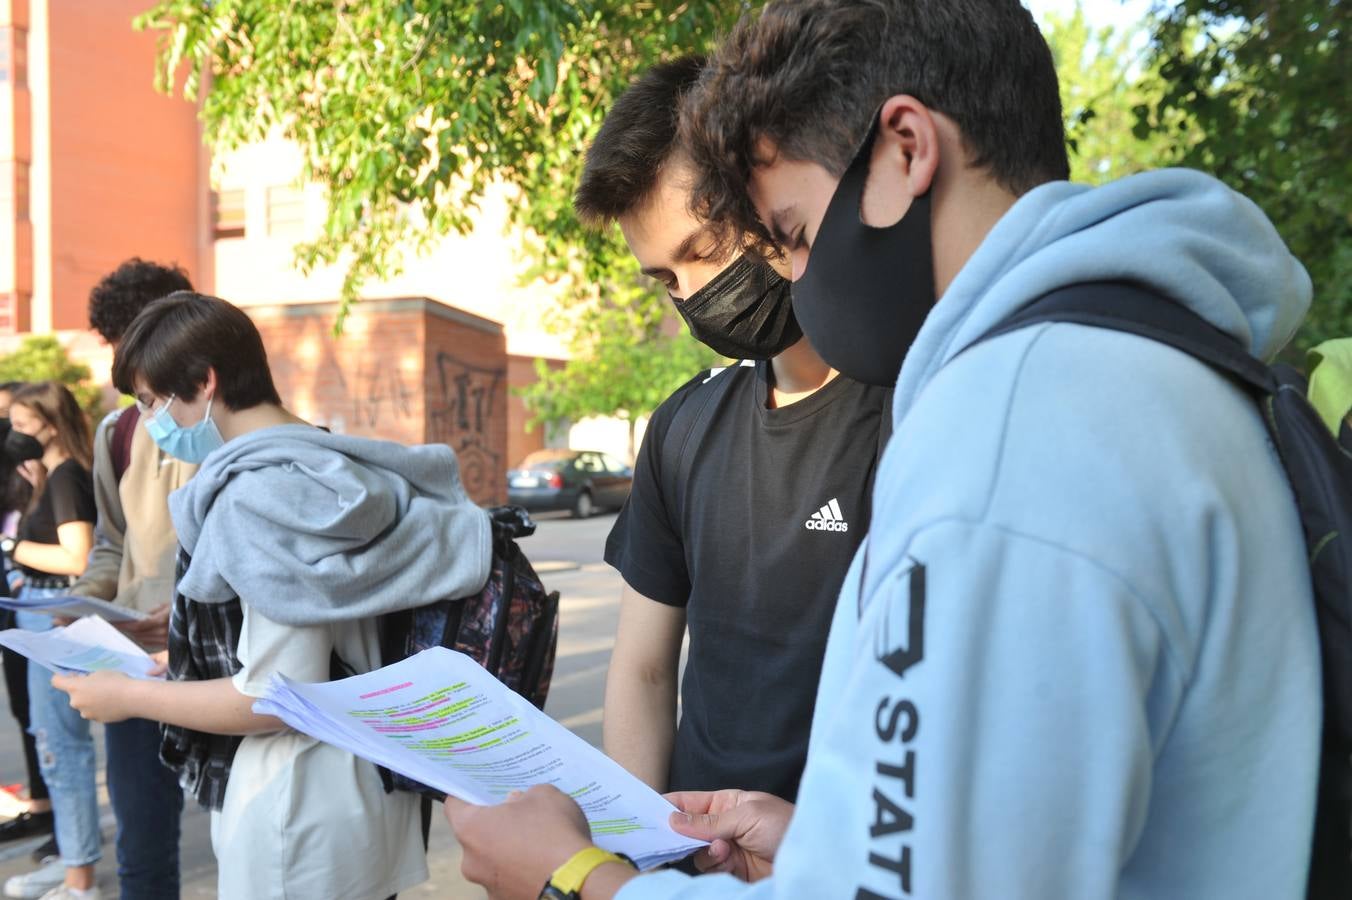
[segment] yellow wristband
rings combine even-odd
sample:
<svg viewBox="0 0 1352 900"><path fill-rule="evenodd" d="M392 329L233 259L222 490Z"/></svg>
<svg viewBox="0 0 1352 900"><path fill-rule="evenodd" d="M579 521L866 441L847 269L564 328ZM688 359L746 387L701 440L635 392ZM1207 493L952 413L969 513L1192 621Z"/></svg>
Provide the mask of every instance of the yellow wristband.
<svg viewBox="0 0 1352 900"><path fill-rule="evenodd" d="M548 885L566 896L574 896L578 894L588 876L600 865L610 862L617 862L632 866L632 862L623 856L592 846L576 853L553 873Z"/></svg>

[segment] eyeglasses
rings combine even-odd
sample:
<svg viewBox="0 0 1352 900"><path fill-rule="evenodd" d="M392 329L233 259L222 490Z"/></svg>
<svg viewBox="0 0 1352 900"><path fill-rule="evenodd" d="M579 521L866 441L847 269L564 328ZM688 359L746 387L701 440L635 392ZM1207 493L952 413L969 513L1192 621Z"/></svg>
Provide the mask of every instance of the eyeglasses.
<svg viewBox="0 0 1352 900"><path fill-rule="evenodd" d="M149 404L144 403L138 399L134 403L142 416L153 416L167 408L176 396L171 394L162 406L156 411L153 402Z"/></svg>

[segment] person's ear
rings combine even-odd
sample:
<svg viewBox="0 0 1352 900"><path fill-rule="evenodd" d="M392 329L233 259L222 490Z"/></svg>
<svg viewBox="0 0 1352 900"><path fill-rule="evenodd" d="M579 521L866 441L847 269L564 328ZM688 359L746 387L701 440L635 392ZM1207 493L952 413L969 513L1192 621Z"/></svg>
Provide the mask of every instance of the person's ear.
<svg viewBox="0 0 1352 900"><path fill-rule="evenodd" d="M938 129L931 113L925 105L911 95L896 95L886 101L879 112L878 133L874 143L868 179L862 201L862 221L877 227L885 227L898 221L909 207L912 199L928 192L933 184L939 161L940 146Z"/></svg>
<svg viewBox="0 0 1352 900"><path fill-rule="evenodd" d="M218 381L214 367L207 367L205 378L200 390L205 393L209 397L214 399L216 396Z"/></svg>

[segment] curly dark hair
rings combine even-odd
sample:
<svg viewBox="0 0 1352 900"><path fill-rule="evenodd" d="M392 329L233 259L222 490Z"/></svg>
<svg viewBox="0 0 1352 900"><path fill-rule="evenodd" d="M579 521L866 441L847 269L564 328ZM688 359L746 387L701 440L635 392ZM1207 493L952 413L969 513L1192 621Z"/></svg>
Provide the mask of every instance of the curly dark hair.
<svg viewBox="0 0 1352 900"><path fill-rule="evenodd" d="M100 280L91 291L89 301L89 325L111 344L117 344L133 320L149 303L180 290L192 291L192 285L185 270L175 264L165 265L134 257L125 261L114 271Z"/></svg>
<svg viewBox="0 0 1352 900"><path fill-rule="evenodd" d="M1029 11L1017 0L775 0L758 15L747 14L718 49L682 105L681 137L697 173L691 202L697 215L734 230L727 240L744 240L746 235L769 238L750 199L748 186L754 166L768 162L756 154L764 138L786 159L816 163L838 177L843 173L885 99L907 93L957 123L973 165L986 168L1001 186L1019 195L1046 181L1070 177L1058 84L1051 53Z"/></svg>

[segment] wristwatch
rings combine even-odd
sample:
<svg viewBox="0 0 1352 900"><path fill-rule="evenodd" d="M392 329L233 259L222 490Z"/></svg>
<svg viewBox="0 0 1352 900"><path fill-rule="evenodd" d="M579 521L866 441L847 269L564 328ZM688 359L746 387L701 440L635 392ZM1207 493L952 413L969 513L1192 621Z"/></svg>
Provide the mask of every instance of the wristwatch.
<svg viewBox="0 0 1352 900"><path fill-rule="evenodd" d="M6 536L0 539L0 551L6 556L12 556L14 550L18 542L12 537Z"/></svg>
<svg viewBox="0 0 1352 900"><path fill-rule="evenodd" d="M552 873L539 895L539 900L580 900L580 892L587 877L600 865L610 862L619 862L637 868L631 859L623 854L614 853L592 846L579 851Z"/></svg>

